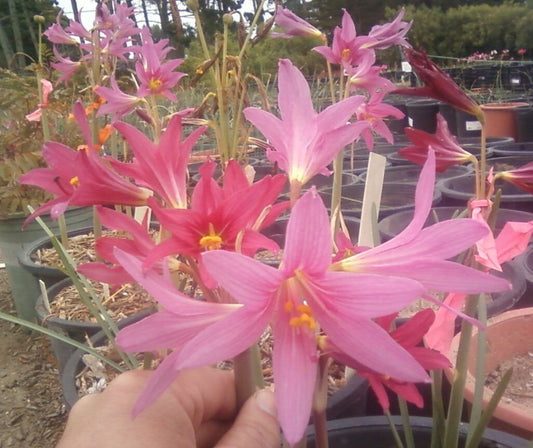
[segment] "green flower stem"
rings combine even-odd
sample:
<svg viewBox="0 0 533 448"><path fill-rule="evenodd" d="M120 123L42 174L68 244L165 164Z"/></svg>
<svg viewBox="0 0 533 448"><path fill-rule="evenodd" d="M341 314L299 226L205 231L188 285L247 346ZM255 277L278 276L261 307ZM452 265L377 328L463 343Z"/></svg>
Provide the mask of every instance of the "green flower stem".
<svg viewBox="0 0 533 448"><path fill-rule="evenodd" d="M480 166L480 189L478 198L482 199L485 198L485 180L487 164L486 159L486 125L483 123L481 127L481 143Z"/></svg>
<svg viewBox="0 0 533 448"><path fill-rule="evenodd" d="M448 416L444 438L444 446L447 448L456 448L457 446L464 400L464 392L469 358L470 344L472 332L472 324L463 320L460 336L460 340L455 369L455 376L452 383L450 401L448 409ZM467 300L465 311L467 315L473 315L477 306L477 296L470 296Z"/></svg>
<svg viewBox="0 0 533 448"><path fill-rule="evenodd" d="M240 409L249 397L250 397L259 389L264 388L264 383L262 371L259 346L256 343L233 359L234 364L235 382L237 402L238 409Z"/></svg>
<svg viewBox="0 0 533 448"><path fill-rule="evenodd" d="M260 18L266 0L261 0L261 1L255 13L250 26L250 31L246 35L246 37L238 56L238 59L241 60L244 56L246 50L249 44L251 37L251 31L255 29Z"/></svg>
<svg viewBox="0 0 533 448"><path fill-rule="evenodd" d="M405 437L406 444L407 448L415 448L415 444L414 439L412 428L410 423L410 419L409 412L406 401L398 395L398 400L399 406Z"/></svg>
<svg viewBox="0 0 533 448"><path fill-rule="evenodd" d="M433 380L431 388L432 396L432 411L433 421L431 443L431 448L439 448L442 444L445 428L445 415L442 391L442 384L443 374L441 369L437 371L432 371L431 374Z"/></svg>
<svg viewBox="0 0 533 448"><path fill-rule="evenodd" d="M475 354L476 358L475 383L474 397L470 414L469 425L469 429L467 437L467 445L472 437L475 427L479 424L483 406L483 396L485 373L485 364L487 343L486 331L477 331L477 349ZM478 304L478 320L484 325L486 325L487 317L485 294L480 294Z"/></svg>
<svg viewBox="0 0 533 448"><path fill-rule="evenodd" d="M326 409L313 409L313 422L315 433L315 444L316 448L328 448L329 446L327 424Z"/></svg>
<svg viewBox="0 0 533 448"><path fill-rule="evenodd" d="M397 448L404 448L404 445L399 434L395 424L394 423L391 416L390 412L388 410L384 412L384 413L389 423L390 428L394 438Z"/></svg>

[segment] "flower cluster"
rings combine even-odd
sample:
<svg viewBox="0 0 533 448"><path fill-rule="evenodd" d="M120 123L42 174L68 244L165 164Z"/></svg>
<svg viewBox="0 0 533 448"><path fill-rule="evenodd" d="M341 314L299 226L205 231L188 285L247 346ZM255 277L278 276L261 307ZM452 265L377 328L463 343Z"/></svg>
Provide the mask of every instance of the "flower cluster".
<svg viewBox="0 0 533 448"><path fill-rule="evenodd" d="M91 83L101 100L97 116L107 117L134 157L123 162L96 149L90 122L96 118L79 101L72 110L87 144L75 149L50 141L42 149L48 166L25 174L19 181L48 190L55 197L35 211L28 220L48 211L56 218L70 206L97 206L95 210L105 227L127 233L127 237L101 237L96 248L103 261L79 266L79 271L91 278L113 284L137 281L161 303L160 312L122 330L115 341L124 351L166 353L135 409L136 414L151 405L181 371L239 356L255 343L269 326L274 334L273 370L280 423L288 443L295 444L302 438L313 407L322 401L314 396L323 358L331 357L367 377L387 410L385 386L418 405L422 404L414 383L431 381L427 371L449 365L444 355L418 344L435 319L432 311L426 311L398 330L391 327L394 315L421 296L440 304L434 293L473 294L506 290L508 282L452 260L490 234L486 224L478 219L454 219L424 228L431 206L436 171L471 157L455 143L441 119L437 135L429 137L410 130L414 146L403 151L413 160L424 164L416 192L416 205L412 221L404 231L390 241L372 248L358 246L331 224L329 210L312 184L314 176L330 174L330 165L348 144L363 139L371 151L376 134L392 143L393 137L386 124L386 117L401 117L401 112L382 101L396 86L382 74L385 67L376 64L376 52L394 46L403 47L426 86L415 93L431 94L481 116L479 108L435 68L427 56L412 49L405 38L411 24L403 20L403 11L390 23L373 27L368 35L357 35L354 22L346 10L330 44L314 48L329 63L342 67L342 86L331 106L316 112L305 76L287 58L279 61L278 84L279 116L258 107L246 107L242 115L264 135L267 159L284 173L253 179L248 168L234 160L204 162L194 185L189 166L190 155L206 126L191 126L189 108L161 119L151 98L161 97L176 102L176 86L184 74L174 71L183 61L166 59L169 51L166 40L155 42L147 28L137 29L130 20L131 9L117 3L114 15L101 2L93 31L73 21L64 29L59 20L45 33L54 44L78 45L81 56L77 62L61 56L56 48L58 82L67 82L84 63L91 68ZM265 264L256 256L260 250L280 251L280 246L263 231L283 214L289 215L279 266ZM286 31L272 37L323 34L281 6L277 7L275 23ZM133 61L137 88L125 94L115 77L119 61ZM142 127L119 121L142 104L147 106L142 115L153 131L148 136ZM141 223L121 210L136 206L145 211ZM158 226L155 233L149 231L152 214ZM131 45L132 36L140 36L140 43ZM194 285L179 290L175 284ZM217 181L217 172L223 172L221 184ZM94 64L107 71L104 77ZM100 85L107 78L110 86Z"/></svg>

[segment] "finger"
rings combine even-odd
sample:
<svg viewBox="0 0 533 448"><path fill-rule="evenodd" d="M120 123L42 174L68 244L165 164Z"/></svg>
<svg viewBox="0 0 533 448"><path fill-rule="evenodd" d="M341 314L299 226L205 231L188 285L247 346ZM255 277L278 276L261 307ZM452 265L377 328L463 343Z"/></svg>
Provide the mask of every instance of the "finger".
<svg viewBox="0 0 533 448"><path fill-rule="evenodd" d="M280 444L280 431L277 419L277 412L273 393L270 390L264 389L259 391L245 403L237 417L234 424L219 442L215 448L279 448Z"/></svg>

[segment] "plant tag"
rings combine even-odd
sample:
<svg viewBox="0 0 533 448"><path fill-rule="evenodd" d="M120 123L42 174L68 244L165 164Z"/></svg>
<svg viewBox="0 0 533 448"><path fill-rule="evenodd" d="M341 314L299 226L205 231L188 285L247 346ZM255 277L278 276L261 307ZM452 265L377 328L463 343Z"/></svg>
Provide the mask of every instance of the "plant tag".
<svg viewBox="0 0 533 448"><path fill-rule="evenodd" d="M475 120L476 121L466 121L465 126L467 131L477 131L481 130L481 124L479 121Z"/></svg>
<svg viewBox="0 0 533 448"><path fill-rule="evenodd" d="M384 156L371 152L368 163L362 207L358 241L359 246L373 247L379 243L379 235L377 231L377 222L380 206L386 160Z"/></svg>

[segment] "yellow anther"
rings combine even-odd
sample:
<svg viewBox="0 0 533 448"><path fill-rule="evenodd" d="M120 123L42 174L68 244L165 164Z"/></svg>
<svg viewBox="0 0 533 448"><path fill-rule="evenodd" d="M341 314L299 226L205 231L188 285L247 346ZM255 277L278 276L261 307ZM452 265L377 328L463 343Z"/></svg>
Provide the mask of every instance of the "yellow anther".
<svg viewBox="0 0 533 448"><path fill-rule="evenodd" d="M73 176L69 181L70 184L74 187L78 187L79 185L79 180L78 176Z"/></svg>
<svg viewBox="0 0 533 448"><path fill-rule="evenodd" d="M346 48L342 52L342 60L347 61L350 59L351 55L351 50Z"/></svg>
<svg viewBox="0 0 533 448"><path fill-rule="evenodd" d="M306 325L311 329L315 329L316 327L316 323L314 318L309 315L305 313L302 313L300 317L301 325Z"/></svg>
<svg viewBox="0 0 533 448"><path fill-rule="evenodd" d="M311 306L303 304L299 304L297 307L297 311L302 314L308 314L308 315L312 314Z"/></svg>
<svg viewBox="0 0 533 448"><path fill-rule="evenodd" d="M199 241L200 246L206 250L212 250L221 249L223 241L221 236L216 233L212 224L213 223L209 223L209 234L203 236Z"/></svg>
<svg viewBox="0 0 533 448"><path fill-rule="evenodd" d="M289 325L292 326L301 326L302 324L300 317L292 317L289 321Z"/></svg>
<svg viewBox="0 0 533 448"><path fill-rule="evenodd" d="M320 335L316 337L316 339L318 348L323 352L326 352L328 348L327 338L328 337L324 335Z"/></svg>
<svg viewBox="0 0 533 448"><path fill-rule="evenodd" d="M160 79L151 78L149 82L149 89L154 92L158 92L161 87L163 83L162 82Z"/></svg>
<svg viewBox="0 0 533 448"><path fill-rule="evenodd" d="M292 312L294 308L294 303L291 301L286 301L284 305L284 311L288 313Z"/></svg>

